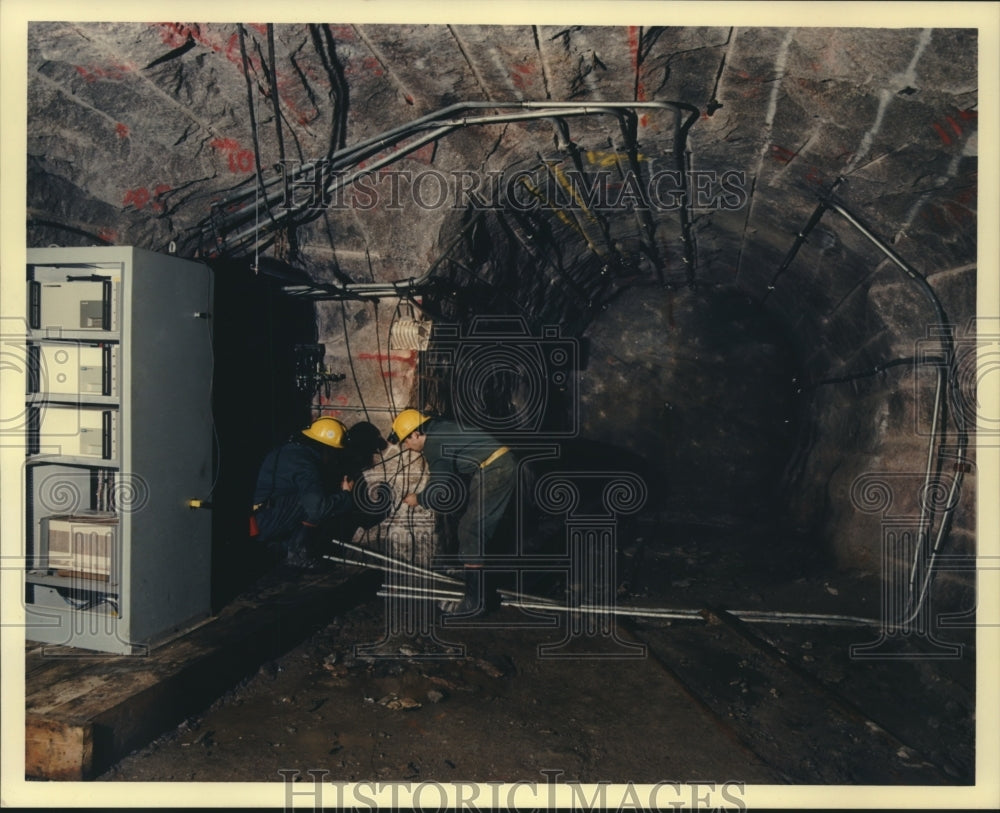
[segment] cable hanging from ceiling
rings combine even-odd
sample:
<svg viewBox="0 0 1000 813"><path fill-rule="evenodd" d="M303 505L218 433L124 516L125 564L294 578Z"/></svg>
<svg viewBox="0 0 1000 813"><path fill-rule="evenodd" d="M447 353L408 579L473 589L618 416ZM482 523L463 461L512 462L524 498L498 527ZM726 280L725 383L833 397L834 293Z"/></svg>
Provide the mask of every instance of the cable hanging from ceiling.
<svg viewBox="0 0 1000 813"><path fill-rule="evenodd" d="M465 128L544 119L610 115L620 118L641 109L667 111L675 115L675 140L683 137L699 115L698 109L683 102L534 102L464 102L451 105L333 153L330 159L304 163L291 172L284 172L278 177L264 178L257 141L256 118L252 117L258 173L252 188L237 189L214 203L211 215L199 228L201 242L210 256L240 256L266 248L274 242L276 230L290 223L304 223L318 216L324 210L305 201L298 205L286 198L285 189L308 183L315 186L318 178L321 182L321 191L326 200L379 169L397 161L426 145ZM344 285L342 294L393 295L393 283ZM261 223L260 214L266 214L267 222Z"/></svg>

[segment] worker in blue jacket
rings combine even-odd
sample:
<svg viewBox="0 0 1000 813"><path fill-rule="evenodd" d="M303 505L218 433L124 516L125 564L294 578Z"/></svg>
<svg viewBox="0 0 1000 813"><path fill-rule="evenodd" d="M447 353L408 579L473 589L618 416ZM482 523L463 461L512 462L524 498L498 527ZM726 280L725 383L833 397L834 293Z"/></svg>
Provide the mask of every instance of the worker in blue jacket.
<svg viewBox="0 0 1000 813"><path fill-rule="evenodd" d="M353 480L346 475L345 440L348 431L341 422L331 417L321 417L285 443L269 452L260 467L253 499L251 535L261 541L285 547L286 564L300 568L311 568L317 566L313 554L321 540L325 529L337 517L351 512L354 507L352 495ZM335 484L332 488L327 485L332 479Z"/></svg>
<svg viewBox="0 0 1000 813"><path fill-rule="evenodd" d="M484 609L482 598L482 573L487 548L505 512L516 485L516 462L512 453L489 434L479 429L465 428L454 422L432 417L414 409L405 409L394 419L389 441L424 456L429 472L429 478L422 492L405 494L402 502L411 507L420 506L431 510L448 513L458 509L453 498L456 492L454 477L468 478L466 505L457 525L458 555L463 564L466 587L465 596L453 612L457 615L476 615Z"/></svg>

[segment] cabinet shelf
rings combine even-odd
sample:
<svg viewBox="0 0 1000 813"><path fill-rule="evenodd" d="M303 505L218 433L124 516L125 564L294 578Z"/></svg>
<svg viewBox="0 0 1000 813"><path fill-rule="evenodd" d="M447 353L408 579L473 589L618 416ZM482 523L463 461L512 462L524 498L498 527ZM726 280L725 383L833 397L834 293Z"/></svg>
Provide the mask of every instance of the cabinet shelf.
<svg viewBox="0 0 1000 813"><path fill-rule="evenodd" d="M106 459L87 456L80 456L40 453L26 457L26 464L31 465L61 465L99 469L121 469L120 459Z"/></svg>
<svg viewBox="0 0 1000 813"><path fill-rule="evenodd" d="M34 342L79 342L118 343L121 339L120 330L75 329L64 329L50 326L45 328L29 328L26 334L26 340Z"/></svg>
<svg viewBox="0 0 1000 813"><path fill-rule="evenodd" d="M37 397L30 397L26 399L26 406L42 408L47 405L68 406L76 405L90 406L119 407L121 402L117 396L107 396L91 394L81 394L75 397L47 395L34 394Z"/></svg>
<svg viewBox="0 0 1000 813"><path fill-rule="evenodd" d="M55 574L48 570L42 569L27 570L25 578L28 583L106 594L112 596L117 596L119 591L119 584L115 582L96 579L90 579L78 576L66 576Z"/></svg>
<svg viewBox="0 0 1000 813"><path fill-rule="evenodd" d="M191 495L212 493L212 347L209 321L198 316L212 313L211 271L204 264L129 247L28 249L26 276L27 353L24 501L26 536L26 637L30 640L124 654L142 651L186 630L210 615L211 516L187 507Z"/></svg>

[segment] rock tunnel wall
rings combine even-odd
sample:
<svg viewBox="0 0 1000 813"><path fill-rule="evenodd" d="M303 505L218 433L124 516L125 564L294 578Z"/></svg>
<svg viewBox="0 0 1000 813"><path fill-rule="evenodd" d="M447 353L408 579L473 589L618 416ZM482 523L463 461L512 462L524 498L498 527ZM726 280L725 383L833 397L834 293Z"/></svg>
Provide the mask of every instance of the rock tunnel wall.
<svg viewBox="0 0 1000 813"><path fill-rule="evenodd" d="M466 335L480 315L521 319L533 336L573 342L577 353L570 386L544 391L552 406L544 421L639 468L658 490L658 519L740 527L771 520L833 553L839 565L874 570L883 567L886 528L921 522L940 320L907 277L834 211L826 212L787 268L782 264L824 192L845 175L838 194L930 283L964 352L976 342L977 34L975 27L878 29L537 25L486 26L154 24L32 23L28 40L28 245L134 244L226 265L233 302L262 254L329 290L344 285L406 282L432 271L415 314ZM386 431L392 410L410 404L450 408L449 383L428 375L425 353L391 343L392 327L410 316L405 298L309 299L314 325L282 334L288 342L320 345L328 378L304 400L287 347L270 383L288 392L296 408L271 410L268 433L278 438L311 411L371 420ZM410 184L421 172L451 178L529 168L532 189L573 173L627 187L631 170L645 183L657 169L678 172L689 183L680 205L649 206L640 193L603 205L469 207L453 196L435 206L415 198ZM627 116L559 117L458 128L417 148L377 145L379 135L466 99L511 106L525 102L677 102L677 108L633 111ZM288 167L330 160L370 138L375 145L345 167L353 172L397 149L400 155L367 180L368 193L334 198L297 177L296 194L320 194L293 219L280 221L282 196L258 210L259 186L278 191ZM975 475L972 455L934 463L934 487L960 467L965 475L948 540L961 553L975 546ZM526 394L498 373L493 394L498 409L517 410ZM954 444L954 404L975 404L974 382L968 377L941 417L952 428L943 445ZM242 409L259 389L251 359L229 402ZM888 483L891 507L864 498L865 477ZM230 347L240 353L239 331L255 331L253 319L240 317ZM729 199L718 195L719 178L737 172Z"/></svg>

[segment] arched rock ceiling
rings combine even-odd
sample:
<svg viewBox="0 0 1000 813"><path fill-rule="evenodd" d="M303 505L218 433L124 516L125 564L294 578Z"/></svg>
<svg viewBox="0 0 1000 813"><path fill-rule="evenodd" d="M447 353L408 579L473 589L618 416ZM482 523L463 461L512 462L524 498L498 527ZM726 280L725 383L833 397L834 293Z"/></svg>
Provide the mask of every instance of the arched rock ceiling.
<svg viewBox="0 0 1000 813"><path fill-rule="evenodd" d="M525 223L543 223L567 261L612 269L625 284L640 279L739 287L794 326L813 331L885 260L865 239L829 212L770 296L775 272L816 205L818 193L844 175L838 195L927 277L976 262L977 36L973 29L681 28L559 26L288 24L254 24L232 24L34 23L29 27L28 244L111 242L167 250L171 243L184 256L262 252L293 261L319 281L398 281L423 274L445 250L459 216L454 187L525 169L517 190L564 189L576 170L588 184L603 176L612 197L584 209L578 200L535 210ZM634 120L603 113L480 124L451 117L459 126L386 165L365 196L333 196L299 212L294 234L269 226L282 212L278 198L269 213L253 209L257 155L268 190L281 190L279 163L335 160L353 147L371 144L343 167L351 172L428 133L427 129L381 144L369 140L452 105L493 103L497 107L460 112L469 117L511 115L522 102L678 103L678 108L636 110ZM645 184L661 170L688 170L689 208L673 206L674 176L666 176L648 213L637 212L622 192L632 172ZM452 184L447 200L437 200L441 180ZM728 196L720 196L723 174L729 178ZM410 190L420 177L422 197Z"/></svg>

